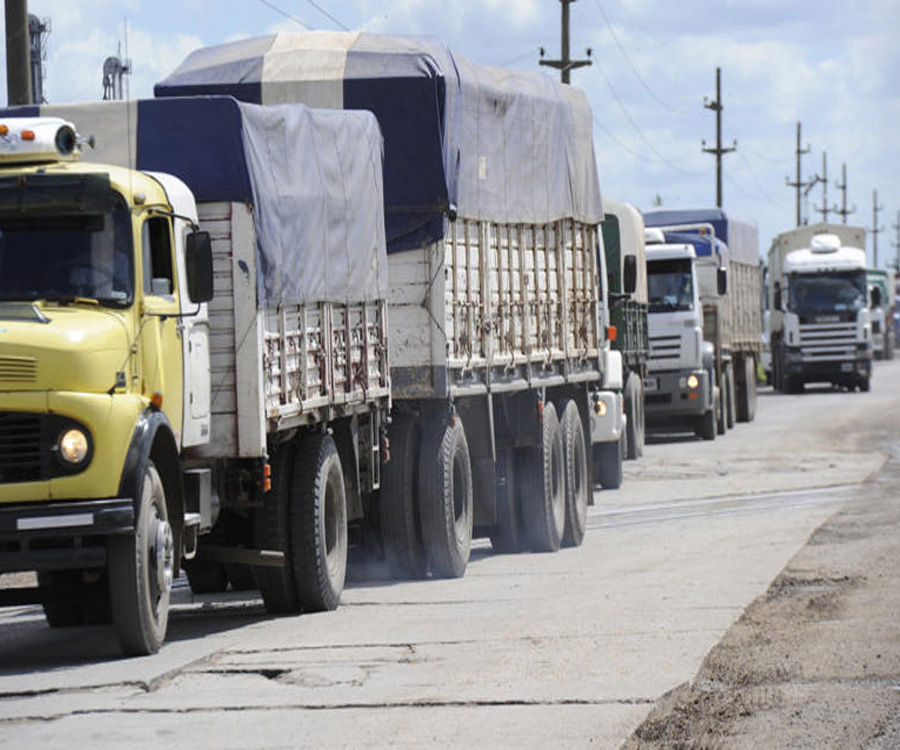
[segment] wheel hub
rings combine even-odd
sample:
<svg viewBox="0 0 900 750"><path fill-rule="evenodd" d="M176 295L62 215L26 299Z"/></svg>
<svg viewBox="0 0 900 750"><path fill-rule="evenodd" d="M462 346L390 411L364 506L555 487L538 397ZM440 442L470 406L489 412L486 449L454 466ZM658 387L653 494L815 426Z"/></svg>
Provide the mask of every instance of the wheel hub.
<svg viewBox="0 0 900 750"><path fill-rule="evenodd" d="M153 560L156 570L157 587L160 594L169 592L172 588L174 569L174 541L171 526L166 520L158 519L156 523L155 546Z"/></svg>

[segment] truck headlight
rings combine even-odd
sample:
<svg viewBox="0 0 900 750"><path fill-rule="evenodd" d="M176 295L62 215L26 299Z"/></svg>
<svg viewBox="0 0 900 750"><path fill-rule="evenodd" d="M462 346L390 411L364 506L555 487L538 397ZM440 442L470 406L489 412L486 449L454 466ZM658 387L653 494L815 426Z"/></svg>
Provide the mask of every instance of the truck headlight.
<svg viewBox="0 0 900 750"><path fill-rule="evenodd" d="M82 463L86 459L89 449L89 443L87 435L80 429L76 428L69 428L61 434L58 444L60 457L68 464L75 466Z"/></svg>
<svg viewBox="0 0 900 750"><path fill-rule="evenodd" d="M692 390L696 390L699 386L699 379L694 373L688 376L686 383L688 388Z"/></svg>

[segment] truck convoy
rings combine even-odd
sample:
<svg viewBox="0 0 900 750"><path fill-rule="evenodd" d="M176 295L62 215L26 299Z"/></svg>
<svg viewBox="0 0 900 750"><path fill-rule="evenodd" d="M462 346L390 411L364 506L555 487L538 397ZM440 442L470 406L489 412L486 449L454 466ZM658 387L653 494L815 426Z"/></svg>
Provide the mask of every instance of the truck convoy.
<svg viewBox="0 0 900 750"><path fill-rule="evenodd" d="M646 226L659 231L648 231L647 257L650 349L649 375L645 382L645 405L648 421L691 426L698 435L710 441L738 421L753 421L756 407L756 366L761 352L760 267L756 226L717 209L649 211L644 216Z"/></svg>
<svg viewBox="0 0 900 750"><path fill-rule="evenodd" d="M638 209L627 203L604 198L603 202L604 216L602 224L603 244L606 256L611 320L617 335L612 343L614 349L621 353L624 371L624 398L626 422L625 459L637 459L643 454L645 430L644 407L644 382L648 374L647 274L643 217ZM611 462L601 463L601 468L610 466Z"/></svg>
<svg viewBox="0 0 900 750"><path fill-rule="evenodd" d="M201 92L206 54L227 82L249 51L278 47L291 71L341 55L338 77L318 64L323 80L274 88L276 99L307 90L373 112L311 111L301 105L244 103L219 95L22 109L0 123L7 158L0 175L0 572L37 571L37 588L5 589L0 603L41 602L51 626L111 620L125 654L153 653L165 639L171 582L183 567L196 590L214 590L249 574L273 614L334 608L339 604L350 543L380 551L397 577L463 576L473 536L488 536L497 551L547 550L583 541L594 444L619 444L623 432L621 356L611 350L591 114L582 94L545 78L475 67L437 42L366 35L308 34L243 42L194 54L160 89L172 95ZM75 160L82 142L71 125L96 137L98 165ZM244 81L213 93L273 93L268 83Z"/></svg>
<svg viewBox="0 0 900 750"><path fill-rule="evenodd" d="M839 386L869 391L872 354L872 328L868 301L864 229L840 224L820 223L801 227L779 234L773 241L768 258L768 296L770 307L770 345L772 353L773 384L776 389L788 393L801 392L807 382L826 382Z"/></svg>
<svg viewBox="0 0 900 750"><path fill-rule="evenodd" d="M895 275L893 271L877 268L867 268L867 280L870 308L873 345L873 355L875 359L893 359L895 344L895 335L893 315L895 300Z"/></svg>

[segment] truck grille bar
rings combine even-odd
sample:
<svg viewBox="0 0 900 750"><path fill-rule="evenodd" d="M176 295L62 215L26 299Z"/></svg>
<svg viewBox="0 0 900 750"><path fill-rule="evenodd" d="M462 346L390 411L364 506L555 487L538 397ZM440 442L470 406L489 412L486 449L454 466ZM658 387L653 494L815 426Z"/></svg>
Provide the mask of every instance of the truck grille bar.
<svg viewBox="0 0 900 750"><path fill-rule="evenodd" d="M812 324L800 324L800 340L802 359L807 362L842 360L854 360L857 355L856 323Z"/></svg>
<svg viewBox="0 0 900 750"><path fill-rule="evenodd" d="M41 415L24 413L0 412L0 484L19 482L37 481L42 478L42 460L45 453L42 449L43 419Z"/></svg>

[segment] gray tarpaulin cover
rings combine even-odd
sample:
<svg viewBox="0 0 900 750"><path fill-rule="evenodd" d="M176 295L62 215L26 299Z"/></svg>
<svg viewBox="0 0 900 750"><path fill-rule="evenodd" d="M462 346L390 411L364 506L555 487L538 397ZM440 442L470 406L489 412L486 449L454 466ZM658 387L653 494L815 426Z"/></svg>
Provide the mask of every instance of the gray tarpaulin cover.
<svg viewBox="0 0 900 750"><path fill-rule="evenodd" d="M593 142L592 114L582 91L559 84L546 75L475 65L436 39L357 33L312 32L266 36L197 50L155 88L156 96L172 97L201 94L229 94L243 100L263 104L294 101L336 109L368 109L376 114L385 138L385 203L389 251L401 250L442 237L446 215L455 208L462 217L508 223L543 223L569 217L596 224L602 217Z"/></svg>
<svg viewBox="0 0 900 750"><path fill-rule="evenodd" d="M198 202L229 201L252 203L258 244L260 300L271 304L328 301L339 302L385 299L388 287L383 213L382 140L376 119L368 112L315 111L299 104L264 106L242 103L228 96L99 103L1 109L3 116L40 114L68 119L82 135L97 134L97 147L82 158L172 174L186 182Z"/></svg>

